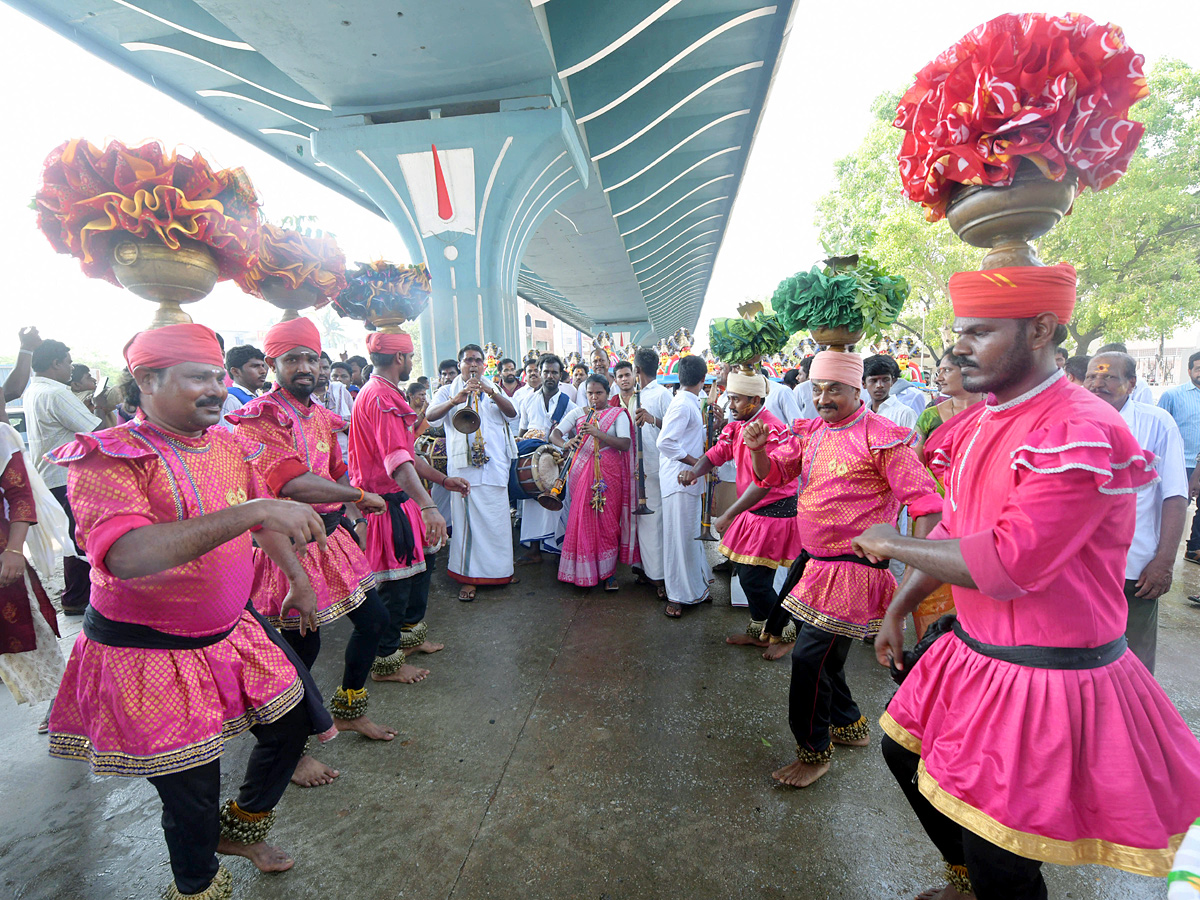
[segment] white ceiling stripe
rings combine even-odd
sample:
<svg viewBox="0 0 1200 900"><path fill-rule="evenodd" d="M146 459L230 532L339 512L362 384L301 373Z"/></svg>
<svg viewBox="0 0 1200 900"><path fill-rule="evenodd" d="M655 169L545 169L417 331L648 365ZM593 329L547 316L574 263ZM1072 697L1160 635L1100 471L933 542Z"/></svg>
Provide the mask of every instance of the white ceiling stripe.
<svg viewBox="0 0 1200 900"><path fill-rule="evenodd" d="M666 13L679 4L683 0L669 0L631 29L593 55L557 73L560 78L566 78L590 66L609 55L642 32Z"/></svg>
<svg viewBox="0 0 1200 900"><path fill-rule="evenodd" d="M686 137L643 168L620 182L604 189L606 193L610 192L630 183L656 166L689 142L702 134L706 131L732 119L749 114L751 110L747 108L726 114L708 123Z"/></svg>

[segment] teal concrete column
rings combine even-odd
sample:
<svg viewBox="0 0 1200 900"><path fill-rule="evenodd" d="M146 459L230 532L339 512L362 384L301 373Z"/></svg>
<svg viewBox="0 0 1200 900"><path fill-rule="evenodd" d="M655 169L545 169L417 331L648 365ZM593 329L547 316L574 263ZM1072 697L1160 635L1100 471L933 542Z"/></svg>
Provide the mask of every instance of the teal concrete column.
<svg viewBox="0 0 1200 900"><path fill-rule="evenodd" d="M441 358L455 357L462 344L496 341L508 355L518 358L521 334L516 291L518 271L526 246L545 217L588 183L589 167L575 126L565 110L549 105L549 97L499 103L499 112L378 124L358 116L341 127L322 129L311 138L315 158L356 183L382 209L407 244L413 261L427 264L433 285L431 307L421 318L422 354L427 375ZM506 105L527 105L545 100L545 108L505 109Z"/></svg>

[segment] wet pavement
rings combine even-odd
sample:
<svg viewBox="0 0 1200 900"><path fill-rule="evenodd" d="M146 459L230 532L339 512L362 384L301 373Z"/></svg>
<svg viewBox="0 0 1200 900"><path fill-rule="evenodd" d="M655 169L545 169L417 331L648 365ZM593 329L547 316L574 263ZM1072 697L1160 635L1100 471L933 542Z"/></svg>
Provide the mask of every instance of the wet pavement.
<svg viewBox="0 0 1200 900"><path fill-rule="evenodd" d="M767 663L754 650L724 645L724 636L744 629L747 613L730 607L727 576L718 576L713 601L670 621L649 589L634 586L625 571L617 594L560 585L549 564L519 569L521 584L480 592L474 604L456 602L457 588L441 571L435 577L428 619L431 639L447 642L447 650L423 660L433 674L419 685L371 685L371 717L401 730L390 746L345 733L319 750L319 757L342 772L330 787L287 790L271 839L297 856L292 872L262 876L244 859L227 860L239 898L344 898L624 900L628 898L904 898L941 881L939 860L882 762L876 721L894 687L865 644L852 649L847 669L851 688L873 727L870 748L838 748L830 774L804 791L777 786L769 773L795 756L786 720L787 662ZM170 879L156 796L146 781L92 777L83 765L50 759L36 728L46 706L16 708L7 691L0 691L0 752L8 764L0 788L0 898L156 898ZM1200 733L1200 674L1194 664L1200 617L1185 595L1200 593L1200 567L1179 562L1175 585L1161 603L1158 677L1194 731ZM1166 882L1097 867L1045 867L1052 898L1162 898ZM328 626L315 674L328 695L337 684L349 622ZM247 735L234 740L223 762L226 795L235 791L252 739ZM65 619L65 630L78 631L79 619Z"/></svg>

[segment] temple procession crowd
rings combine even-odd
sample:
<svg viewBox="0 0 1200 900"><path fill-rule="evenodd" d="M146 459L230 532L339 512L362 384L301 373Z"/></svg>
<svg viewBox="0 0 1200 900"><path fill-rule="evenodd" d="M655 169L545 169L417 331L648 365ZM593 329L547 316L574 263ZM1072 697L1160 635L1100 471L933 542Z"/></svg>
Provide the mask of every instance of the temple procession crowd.
<svg viewBox="0 0 1200 900"><path fill-rule="evenodd" d="M1096 863L1165 876L1186 830L1200 814L1200 746L1154 677L1157 616L1200 483L1200 352L1188 359L1188 381L1152 401L1124 347L1109 344L1072 374L1060 345L1076 298L1072 268L1004 269L1015 288L1002 293L977 271L952 278L956 342L937 367L935 396L906 381L892 357L821 350L783 384L749 368L719 367L712 385L701 357L682 357L675 392L658 380L659 355L648 347L617 363L602 348L570 372L558 356L500 361L494 378L478 344L439 364L435 382L413 377L413 340L405 333L371 332L363 356L331 360L312 321L300 316L271 327L262 346L223 347L207 326L181 323L135 334L123 349L128 370L120 386L100 391L62 343L25 328L5 398L22 396L29 442L4 426L0 546L0 674L19 703L54 700L45 724L52 756L87 761L96 774L147 777L160 796L175 897L231 897L232 880L216 854L245 855L263 872L291 868L292 858L266 841L287 784L326 785L339 774L308 753L343 730L390 742L398 732L369 718L369 693L429 678L419 660L444 648L427 618L432 572L442 564L464 600L518 580L521 566L555 564L560 582L617 592L620 565L676 619L707 600L714 577L702 540L714 531L750 618L728 641L792 663L787 712L798 755L773 778L801 789L830 772L836 746L866 747L873 731L843 672L853 643L868 639L901 687L879 719L884 759L946 865L947 885L923 897L1045 898L1042 863ZM310 674L327 628L344 616L351 629L336 693L323 698ZM63 614L83 616L83 631L66 661L57 645L57 613L38 577L54 571L56 542L64 554ZM226 741L248 729L256 741L238 794L221 804L220 760ZM1200 564L1200 517L1193 517L1184 559ZM712 507L722 483L729 502Z"/></svg>

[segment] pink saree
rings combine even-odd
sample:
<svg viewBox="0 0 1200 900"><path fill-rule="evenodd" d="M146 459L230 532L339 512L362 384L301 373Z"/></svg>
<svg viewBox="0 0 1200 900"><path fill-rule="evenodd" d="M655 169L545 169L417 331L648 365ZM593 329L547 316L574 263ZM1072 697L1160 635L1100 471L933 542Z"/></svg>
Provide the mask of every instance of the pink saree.
<svg viewBox="0 0 1200 900"><path fill-rule="evenodd" d="M581 586L594 586L614 575L618 561L629 565L639 561L633 513L637 504L633 483L636 460L635 444L632 438L627 452L605 447L600 448L600 485L596 478L597 438L587 436L575 456L568 477L570 508L558 573L558 580ZM612 434L620 416L630 416L625 408L608 408L594 414L599 417L598 426ZM597 510L593 498L603 496L603 510ZM631 420L629 433L634 434Z"/></svg>

